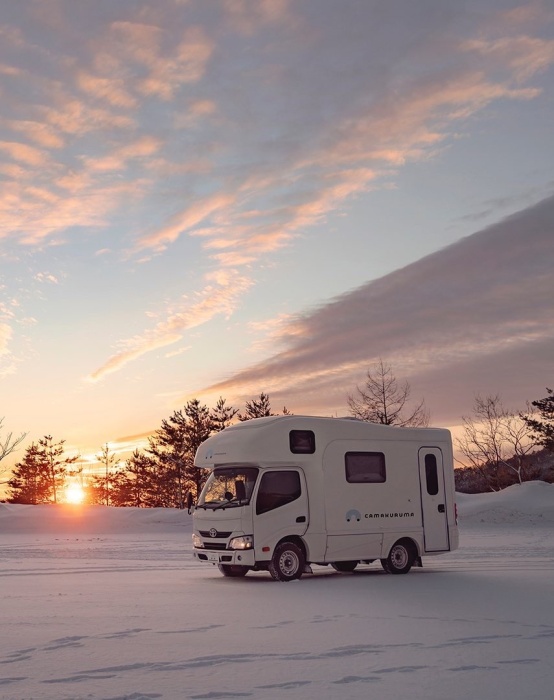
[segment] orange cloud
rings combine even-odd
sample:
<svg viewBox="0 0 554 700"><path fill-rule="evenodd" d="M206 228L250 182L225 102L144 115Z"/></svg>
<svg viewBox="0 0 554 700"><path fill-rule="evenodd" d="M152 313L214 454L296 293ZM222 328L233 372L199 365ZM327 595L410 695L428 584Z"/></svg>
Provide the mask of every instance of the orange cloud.
<svg viewBox="0 0 554 700"><path fill-rule="evenodd" d="M8 345L12 337L12 330L10 326L6 323L0 322L0 356L5 355L8 351Z"/></svg>
<svg viewBox="0 0 554 700"><path fill-rule="evenodd" d="M43 165L46 160L44 152L36 148L23 143L2 141L0 144L0 150L5 152L9 157L16 161L35 167Z"/></svg>
<svg viewBox="0 0 554 700"><path fill-rule="evenodd" d="M191 205L181 212L173 216L164 227L140 239L137 245L137 250L152 249L159 251L165 250L168 244L174 242L181 235L187 232L218 211L231 206L235 199L229 194L218 193L212 196L202 199Z"/></svg>
<svg viewBox="0 0 554 700"><path fill-rule="evenodd" d="M77 84L79 88L94 98L103 100L116 107L121 107L129 109L133 108L137 105L137 100L131 96L125 88L125 84L123 79L106 78L92 75L83 71L77 76Z"/></svg>
<svg viewBox="0 0 554 700"><path fill-rule="evenodd" d="M95 382L120 369L129 362L136 359L149 352L172 344L180 340L184 332L207 322L218 315L231 316L244 292L252 285L251 280L233 271L217 271L206 276L207 285L202 292L195 294L192 302L185 300L181 307L169 311L167 318L159 323L150 331L124 342L122 350L111 357L98 369L87 377L88 381Z"/></svg>
<svg viewBox="0 0 554 700"><path fill-rule="evenodd" d="M27 138L42 147L49 149L53 148L55 149L63 147L64 141L55 130L48 125L40 122L28 120L23 120L17 121L13 120L6 123L13 130L23 134Z"/></svg>
<svg viewBox="0 0 554 700"><path fill-rule="evenodd" d="M539 72L545 70L554 63L554 40L545 40L535 37L521 35L516 37L506 37L495 40L473 40L463 43L462 48L468 51L474 51L493 60L499 64L509 68L518 82L523 82Z"/></svg>

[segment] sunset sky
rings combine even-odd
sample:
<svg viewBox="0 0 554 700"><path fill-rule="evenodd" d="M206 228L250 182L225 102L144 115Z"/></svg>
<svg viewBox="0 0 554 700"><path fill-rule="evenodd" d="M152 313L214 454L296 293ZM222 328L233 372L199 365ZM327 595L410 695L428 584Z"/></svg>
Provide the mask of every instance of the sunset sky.
<svg viewBox="0 0 554 700"><path fill-rule="evenodd" d="M98 453L104 443L127 450L193 396L212 406L220 395L236 407L265 390L275 410L345 416L346 399L378 357L392 364L397 377L409 380L414 396L425 398L434 425L455 427L470 410L475 394L498 393L514 409L545 395L554 380L554 8L552 0L524 3L506 0L105 0L1 0L0 11L0 409L5 431L28 432L26 445L48 433L85 456Z"/></svg>

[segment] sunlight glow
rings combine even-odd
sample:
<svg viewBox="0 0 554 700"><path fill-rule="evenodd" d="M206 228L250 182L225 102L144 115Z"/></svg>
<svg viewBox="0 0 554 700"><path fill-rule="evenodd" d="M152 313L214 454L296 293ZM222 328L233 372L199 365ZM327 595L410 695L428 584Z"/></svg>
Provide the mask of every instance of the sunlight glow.
<svg viewBox="0 0 554 700"><path fill-rule="evenodd" d="M77 483L73 483L68 486L66 490L66 499L67 503L76 504L82 504L85 498L85 493L82 487Z"/></svg>

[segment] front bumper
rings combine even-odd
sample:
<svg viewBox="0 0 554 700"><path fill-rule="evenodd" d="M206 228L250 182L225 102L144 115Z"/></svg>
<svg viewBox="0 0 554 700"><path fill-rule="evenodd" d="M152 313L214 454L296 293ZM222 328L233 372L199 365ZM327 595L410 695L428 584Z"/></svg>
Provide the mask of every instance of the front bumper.
<svg viewBox="0 0 554 700"><path fill-rule="evenodd" d="M193 554L194 558L205 563L234 565L254 567L255 563L255 557L254 550L210 550L198 548L193 548Z"/></svg>

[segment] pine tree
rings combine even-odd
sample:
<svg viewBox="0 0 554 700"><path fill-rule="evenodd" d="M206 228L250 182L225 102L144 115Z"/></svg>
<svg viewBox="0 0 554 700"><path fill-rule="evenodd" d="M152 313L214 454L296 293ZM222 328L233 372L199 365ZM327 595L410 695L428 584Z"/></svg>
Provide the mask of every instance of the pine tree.
<svg viewBox="0 0 554 700"><path fill-rule="evenodd" d="M118 488L114 496L121 505L137 507L157 507L159 503L157 496L156 463L152 458L136 449L126 461L125 468L126 481L122 481L118 484Z"/></svg>
<svg viewBox="0 0 554 700"><path fill-rule="evenodd" d="M47 468L40 456L38 445L32 443L27 449L22 460L16 464L12 470L12 476L7 483L9 488L8 497L9 502L35 505L40 503L49 502L50 498L49 488L50 484Z"/></svg>
<svg viewBox="0 0 554 700"><path fill-rule="evenodd" d="M69 466L77 460L79 456L69 457L64 457L64 440L54 442L52 436L48 435L40 439L37 444L34 443L27 449L23 460L15 465L12 478L8 483L10 490L9 500L13 502L44 503L57 503L64 487Z"/></svg>
<svg viewBox="0 0 554 700"><path fill-rule="evenodd" d="M185 508L185 491L194 491L193 496L197 498L207 475L194 467L194 456L199 445L210 436L214 428L208 407L200 404L197 398L188 402L184 408L173 413L168 420L163 420L162 425L149 440L148 452L156 463L159 493L163 501L162 505Z"/></svg>
<svg viewBox="0 0 554 700"><path fill-rule="evenodd" d="M232 425L233 418L239 413L238 409L226 406L226 400L220 397L215 408L211 411L210 416L212 423L213 431L218 432Z"/></svg>
<svg viewBox="0 0 554 700"><path fill-rule="evenodd" d="M528 413L521 416L532 432L538 444L542 446L551 452L554 452L554 390L546 388L547 394L545 398L531 402L531 405L538 410L539 417L534 413Z"/></svg>
<svg viewBox="0 0 554 700"><path fill-rule="evenodd" d="M49 483L49 489L52 502L57 503L59 499L59 495L63 489L69 465L74 463L78 458L78 456L70 457L63 457L65 440L61 440L55 444L51 435L47 435L40 439L38 443L40 456L44 463L47 470Z"/></svg>
<svg viewBox="0 0 554 700"><path fill-rule="evenodd" d="M116 454L111 450L107 442L101 449L101 453L95 455L103 469L103 473L92 477L90 486L91 496L91 502L108 506L113 505L111 502L111 495L116 483L121 481L118 470L119 460Z"/></svg>

